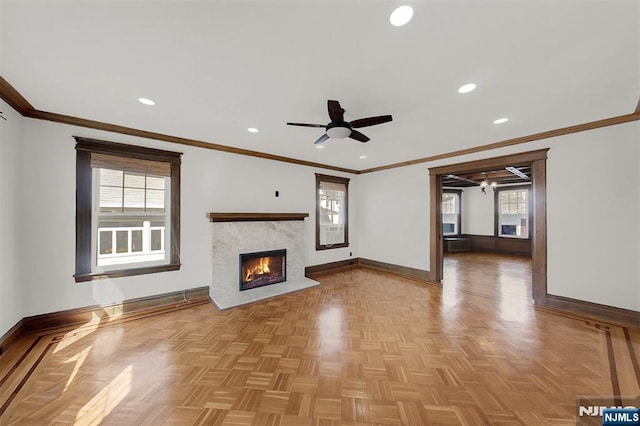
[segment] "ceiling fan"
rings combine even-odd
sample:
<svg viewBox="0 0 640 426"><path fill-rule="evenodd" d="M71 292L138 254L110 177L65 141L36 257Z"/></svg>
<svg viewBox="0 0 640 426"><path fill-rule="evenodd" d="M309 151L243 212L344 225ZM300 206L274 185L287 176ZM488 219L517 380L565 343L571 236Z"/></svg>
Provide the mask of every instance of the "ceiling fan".
<svg viewBox="0 0 640 426"><path fill-rule="evenodd" d="M345 110L341 107L339 102L335 100L327 100L328 111L331 122L326 125L301 123L294 123L288 122L287 125L310 127L325 128L325 133L313 144L320 144L330 138L342 139L347 137L364 143L370 140L367 136L354 129L364 127L380 124L392 121L392 116L388 115L364 118L348 122L344 121L344 114Z"/></svg>

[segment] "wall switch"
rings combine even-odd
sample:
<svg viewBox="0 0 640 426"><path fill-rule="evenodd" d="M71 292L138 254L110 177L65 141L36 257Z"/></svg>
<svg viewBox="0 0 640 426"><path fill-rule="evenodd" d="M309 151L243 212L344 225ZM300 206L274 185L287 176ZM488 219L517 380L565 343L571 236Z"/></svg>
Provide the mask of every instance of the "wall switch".
<svg viewBox="0 0 640 426"><path fill-rule="evenodd" d="M275 197L279 197L279 191L276 190L275 193Z"/></svg>

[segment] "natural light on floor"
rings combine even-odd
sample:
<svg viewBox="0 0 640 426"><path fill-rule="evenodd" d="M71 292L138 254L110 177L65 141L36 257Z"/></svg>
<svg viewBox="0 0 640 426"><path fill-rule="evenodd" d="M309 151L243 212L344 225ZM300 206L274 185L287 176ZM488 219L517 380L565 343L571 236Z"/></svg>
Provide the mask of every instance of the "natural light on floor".
<svg viewBox="0 0 640 426"><path fill-rule="evenodd" d="M72 357L68 359L65 363L75 362L76 363L73 370L68 379L63 392L67 390L72 383L83 364L85 360L91 351L93 345L90 345Z"/></svg>
<svg viewBox="0 0 640 426"><path fill-rule="evenodd" d="M129 365L115 378L86 404L79 410L76 416L76 424L91 425L96 425L101 423L103 419L109 415L112 411L131 391L133 366Z"/></svg>
<svg viewBox="0 0 640 426"><path fill-rule="evenodd" d="M337 307L331 307L320 313L319 320L319 328L322 350L326 353L331 353L342 350L342 337L343 317L343 313L341 309Z"/></svg>
<svg viewBox="0 0 640 426"><path fill-rule="evenodd" d="M97 329L100 323L100 319L94 312L91 320L75 329L67 333L64 337L56 346L53 352L54 354L59 352L64 349L92 333Z"/></svg>

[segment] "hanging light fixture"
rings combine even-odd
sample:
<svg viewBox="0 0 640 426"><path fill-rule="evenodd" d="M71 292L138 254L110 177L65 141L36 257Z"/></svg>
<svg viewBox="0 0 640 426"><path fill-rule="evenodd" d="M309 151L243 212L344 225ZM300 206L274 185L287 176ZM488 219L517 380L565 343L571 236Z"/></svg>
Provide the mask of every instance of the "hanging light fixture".
<svg viewBox="0 0 640 426"><path fill-rule="evenodd" d="M482 194L486 195L486 189L488 185L488 183L486 179L484 179L481 183L480 185L482 193Z"/></svg>
<svg viewBox="0 0 640 426"><path fill-rule="evenodd" d="M480 184L481 190L484 195L486 195L486 190L488 186L492 186L491 187L495 192L497 189L497 182L494 182L496 181L490 183L485 179L483 179Z"/></svg>

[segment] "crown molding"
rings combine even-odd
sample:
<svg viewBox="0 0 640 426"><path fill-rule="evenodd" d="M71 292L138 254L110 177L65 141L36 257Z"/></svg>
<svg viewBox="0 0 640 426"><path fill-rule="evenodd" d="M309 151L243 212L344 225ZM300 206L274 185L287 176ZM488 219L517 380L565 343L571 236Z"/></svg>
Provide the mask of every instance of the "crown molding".
<svg viewBox="0 0 640 426"><path fill-rule="evenodd" d="M470 154L535 141L569 134L576 133L619 124L640 120L640 110L633 113L585 123L538 133L474 147L453 151L446 153L392 164L363 170L359 171L359 174L369 173L428 162Z"/></svg>
<svg viewBox="0 0 640 426"><path fill-rule="evenodd" d="M13 86L0 76L0 97L24 117L83 127L166 142L242 155L300 165L353 174L358 174L357 170L308 161L256 151L244 149L192 139L158 133L104 122L39 110L35 109Z"/></svg>
<svg viewBox="0 0 640 426"><path fill-rule="evenodd" d="M362 170L358 170L334 166L256 151L239 148L192 139L152 132L114 124L44 111L37 110L8 82L0 75L0 97L24 117L49 121L150 139L247 156L324 169L353 174L363 174L440 160L539 140L640 120L640 100L633 113L580 124L501 141L435 155Z"/></svg>

